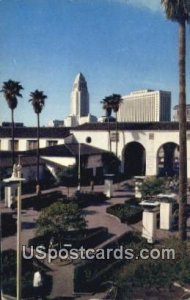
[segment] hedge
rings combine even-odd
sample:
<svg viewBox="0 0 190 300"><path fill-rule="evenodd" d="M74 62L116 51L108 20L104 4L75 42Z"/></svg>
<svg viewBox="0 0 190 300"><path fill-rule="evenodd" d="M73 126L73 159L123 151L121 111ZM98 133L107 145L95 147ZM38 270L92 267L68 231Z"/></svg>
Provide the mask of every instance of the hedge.
<svg viewBox="0 0 190 300"><path fill-rule="evenodd" d="M6 237L13 235L16 233L16 218L13 218L13 213L1 213L1 220L2 236L3 238Z"/></svg>
<svg viewBox="0 0 190 300"><path fill-rule="evenodd" d="M34 209L38 211L48 206L57 201L66 201L66 196L62 195L62 193L58 191L53 191L55 192L45 193L47 194L42 194L39 196L36 195L22 200L22 209L34 208ZM16 208L17 204L15 201L15 206Z"/></svg>
<svg viewBox="0 0 190 300"><path fill-rule="evenodd" d="M87 260L83 261L76 265L74 271L74 292L76 293L93 292L96 287L105 280L106 282L109 278L114 276L115 270L119 266L124 264L126 261L119 259L114 258L113 254L114 253L110 254L110 259L105 259L97 260L99 259ZM145 242L140 236L140 235L133 232L128 232L122 236L118 239L109 243L105 247L101 248L105 250L105 254L107 249L115 249L120 247L118 246L122 246L125 248L132 248L132 245L138 245L138 247L142 248Z"/></svg>
<svg viewBox="0 0 190 300"><path fill-rule="evenodd" d="M56 236L54 240L54 241L57 245L61 242L62 246L64 244L72 244L72 248L80 248L82 245L85 249L90 248L92 248L100 244L108 238L108 232L107 228L103 227L98 227L96 228L87 229L80 231L71 231L63 232L63 237L61 241L56 240ZM48 249L51 237L51 236L47 235L45 236L40 236L33 238L29 240L28 245L29 247L33 246L34 248L40 245L42 245L47 249Z"/></svg>
<svg viewBox="0 0 190 300"><path fill-rule="evenodd" d="M1 267L2 281L1 283L2 291L5 295L16 296L16 251L12 250L6 250L1 253L2 259ZM23 258L22 261L22 297L24 298L28 298L33 296L33 284L34 264L34 260L27 260ZM43 276L45 280L44 283L44 294L47 295L50 293L52 286L52 280L51 276L45 274L44 271L45 269L46 271L46 267L42 268L41 264L38 264L35 259L36 267L37 269L43 271Z"/></svg>
<svg viewBox="0 0 190 300"><path fill-rule="evenodd" d="M123 223L132 224L139 222L141 219L142 221L142 214L143 210L140 206L135 204L133 205L126 202L125 204L118 204L108 207L106 211L107 211L107 213L117 216Z"/></svg>
<svg viewBox="0 0 190 300"><path fill-rule="evenodd" d="M105 201L107 200L107 199L106 195L102 192L76 192L73 197L70 198L70 201L76 202L79 206L80 208L84 208L89 206L92 205L99 205Z"/></svg>

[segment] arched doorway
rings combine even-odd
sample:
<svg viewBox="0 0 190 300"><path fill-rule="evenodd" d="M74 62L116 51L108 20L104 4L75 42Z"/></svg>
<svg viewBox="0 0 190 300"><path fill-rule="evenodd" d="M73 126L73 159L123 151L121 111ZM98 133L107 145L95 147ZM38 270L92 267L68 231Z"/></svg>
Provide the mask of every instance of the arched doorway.
<svg viewBox="0 0 190 300"><path fill-rule="evenodd" d="M140 143L136 142L129 142L131 143L127 144L124 150L124 173L126 178L130 178L134 176L143 176L145 175L146 163L146 156L145 149Z"/></svg>
<svg viewBox="0 0 190 300"><path fill-rule="evenodd" d="M157 156L157 163L158 175L163 176L171 176L178 175L179 171L179 147L176 143L170 142L164 144L158 149Z"/></svg>

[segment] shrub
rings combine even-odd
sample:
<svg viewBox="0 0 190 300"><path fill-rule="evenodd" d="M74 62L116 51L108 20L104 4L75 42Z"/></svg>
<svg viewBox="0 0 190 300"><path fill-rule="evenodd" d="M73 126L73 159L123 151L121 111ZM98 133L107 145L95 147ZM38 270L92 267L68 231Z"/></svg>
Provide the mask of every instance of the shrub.
<svg viewBox="0 0 190 300"><path fill-rule="evenodd" d="M105 201L107 200L107 198L104 193L100 192L76 192L74 196L70 198L70 201L72 201L78 204L80 208L84 208L89 206L92 205L99 205Z"/></svg>
<svg viewBox="0 0 190 300"><path fill-rule="evenodd" d="M174 281L181 283L182 285L186 283L189 284L190 282L190 268L189 243L183 243L179 240L170 238L166 240L162 241L160 245L157 245L157 248L171 249L175 249L175 259L161 259L155 260L151 259L145 260L133 260L121 270L119 276L117 272L117 279L119 287L118 294L119 299L124 300L126 291L131 290L131 299L132 297L132 293L138 288L148 289L153 288L157 289L162 288L166 289L171 287Z"/></svg>
<svg viewBox="0 0 190 300"><path fill-rule="evenodd" d="M84 229L86 226L86 222L83 216L81 211L76 203L72 203L72 202L66 204L64 203L58 202L52 204L48 207L42 210L42 211L37 221L37 235L44 235L48 234L51 236L57 236L61 237L63 232L69 230L76 230L74 229L80 230Z"/></svg>
<svg viewBox="0 0 190 300"><path fill-rule="evenodd" d="M13 218L13 213L1 213L1 223L2 233L2 237L7 237L15 234L16 232L16 220L17 219Z"/></svg>
<svg viewBox="0 0 190 300"><path fill-rule="evenodd" d="M12 250L6 250L1 253L1 264L2 280L1 285L3 293L7 295L16 296L16 251ZM32 296L33 296L33 286L32 282L33 282L34 267L33 260L30 260L22 259L22 297L24 298L28 298ZM45 295L48 295L50 293L52 286L52 280L51 276L47 275L44 274L45 280L44 287ZM36 262L38 270L44 271L44 269L46 269Z"/></svg>
<svg viewBox="0 0 190 300"><path fill-rule="evenodd" d="M142 195L142 197L151 197L160 193L163 193L165 190L165 180L163 178L159 178L151 177L149 178L147 178L142 184L140 188Z"/></svg>
<svg viewBox="0 0 190 300"><path fill-rule="evenodd" d="M142 214L143 210L141 206L131 204L127 202L124 204L117 204L107 208L107 213L117 216L121 221L122 222L129 224L131 224L136 223L142 219Z"/></svg>
<svg viewBox="0 0 190 300"><path fill-rule="evenodd" d="M92 248L98 245L104 241L108 236L108 232L107 228L103 227L100 227L96 228L86 229L81 231L75 230L63 232L60 239L58 239L55 235L54 239L54 243L58 246L61 242L61 244L71 244L73 248L80 248L82 245L85 249L89 248ZM51 237L51 235L47 234L48 235L38 236L29 240L28 246L30 247L32 246L35 248L40 245L42 245L47 249L48 249Z"/></svg>
<svg viewBox="0 0 190 300"><path fill-rule="evenodd" d="M99 285L104 281L106 281L110 278L114 278L115 271L121 265L126 264L124 259L115 259L112 251L109 258L105 258L103 254L102 259L85 260L81 262L75 267L74 272L74 290L76 293L83 292L90 292L94 291L97 287ZM128 232L118 239L109 243L103 247L104 253L106 253L107 249L116 249L120 246L126 247L128 249L133 247L130 245L137 244L140 248L145 240L140 237L140 235L133 232Z"/></svg>
<svg viewBox="0 0 190 300"><path fill-rule="evenodd" d="M36 210L38 211L42 209L47 207L56 202L62 201L66 201L66 196L63 196L61 192L57 191L53 192L47 193L46 194L42 194L39 196L36 195L22 200L22 209L27 209L32 207ZM15 203L15 207L17 204L18 203Z"/></svg>

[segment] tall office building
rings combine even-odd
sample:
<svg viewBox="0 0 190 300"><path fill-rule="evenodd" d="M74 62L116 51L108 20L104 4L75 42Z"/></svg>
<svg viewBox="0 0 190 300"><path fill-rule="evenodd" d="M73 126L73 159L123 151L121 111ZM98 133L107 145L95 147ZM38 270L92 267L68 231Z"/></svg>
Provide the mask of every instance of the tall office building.
<svg viewBox="0 0 190 300"><path fill-rule="evenodd" d="M80 73L76 76L71 93L70 114L64 121L65 126L68 127L74 127L84 123L95 122L98 120L95 116L90 115L89 110L89 96L86 79L82 73Z"/></svg>
<svg viewBox="0 0 190 300"><path fill-rule="evenodd" d="M123 101L120 106L118 114L118 122L148 122L171 121L171 92L166 91L144 90L139 91L132 92L128 95L122 97Z"/></svg>

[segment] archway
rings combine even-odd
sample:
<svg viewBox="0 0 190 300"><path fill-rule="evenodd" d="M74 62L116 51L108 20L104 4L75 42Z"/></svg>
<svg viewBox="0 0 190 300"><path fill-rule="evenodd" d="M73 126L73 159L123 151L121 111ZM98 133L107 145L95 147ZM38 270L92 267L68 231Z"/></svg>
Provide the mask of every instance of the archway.
<svg viewBox="0 0 190 300"><path fill-rule="evenodd" d="M179 171L179 147L176 143L170 142L164 144L158 149L157 156L157 163L158 175L163 176L171 176L178 175Z"/></svg>
<svg viewBox="0 0 190 300"><path fill-rule="evenodd" d="M126 178L130 178L134 176L143 176L145 175L146 163L146 156L145 149L140 143L136 142L131 142L125 146L124 153L124 173Z"/></svg>

